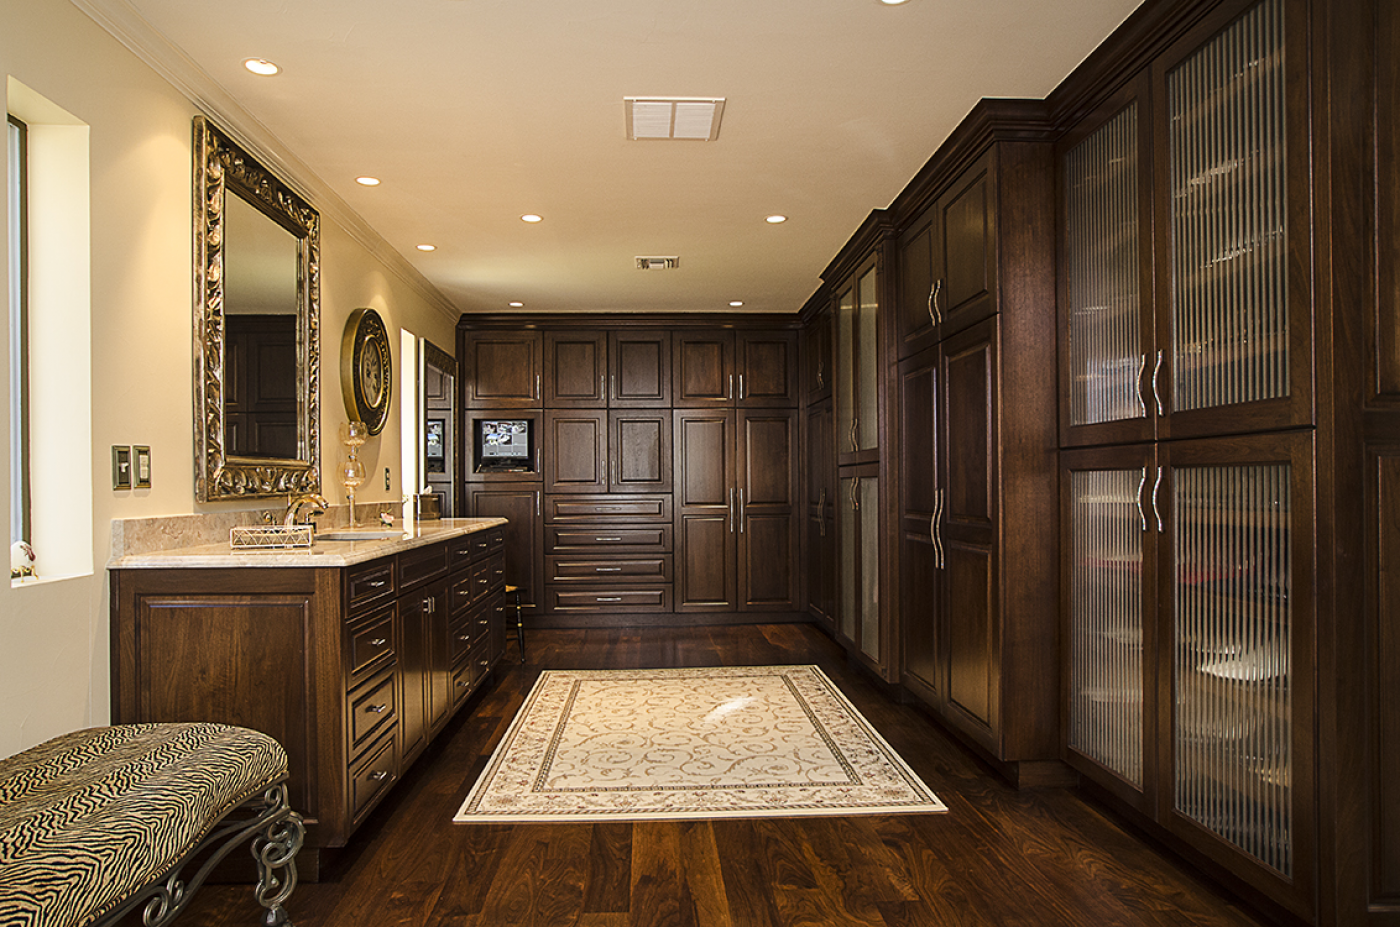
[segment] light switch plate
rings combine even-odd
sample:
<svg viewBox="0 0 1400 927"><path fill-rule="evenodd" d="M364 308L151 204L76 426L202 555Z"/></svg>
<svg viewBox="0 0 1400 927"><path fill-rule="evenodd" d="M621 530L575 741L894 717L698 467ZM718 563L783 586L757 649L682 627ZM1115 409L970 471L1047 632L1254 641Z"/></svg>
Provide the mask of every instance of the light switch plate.
<svg viewBox="0 0 1400 927"><path fill-rule="evenodd" d="M114 490L131 490L133 483L131 448L125 445L119 446L115 444L112 448L112 484Z"/></svg>
<svg viewBox="0 0 1400 927"><path fill-rule="evenodd" d="M132 453L133 487L139 489L150 488L152 484L152 471L150 446L137 446L131 447Z"/></svg>

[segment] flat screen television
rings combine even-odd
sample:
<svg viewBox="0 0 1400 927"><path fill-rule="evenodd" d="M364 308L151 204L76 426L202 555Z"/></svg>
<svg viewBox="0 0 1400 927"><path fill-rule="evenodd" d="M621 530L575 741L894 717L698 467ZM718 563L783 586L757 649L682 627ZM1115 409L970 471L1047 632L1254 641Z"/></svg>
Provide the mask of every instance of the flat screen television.
<svg viewBox="0 0 1400 927"><path fill-rule="evenodd" d="M489 472L496 471L533 472L535 468L535 445L531 419L478 419L473 422L476 472Z"/></svg>

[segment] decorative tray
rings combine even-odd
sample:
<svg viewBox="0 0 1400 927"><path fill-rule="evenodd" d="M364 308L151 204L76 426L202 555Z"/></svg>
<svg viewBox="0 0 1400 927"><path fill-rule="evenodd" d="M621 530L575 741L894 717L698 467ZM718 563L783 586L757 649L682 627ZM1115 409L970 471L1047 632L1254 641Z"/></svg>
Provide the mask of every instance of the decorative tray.
<svg viewBox="0 0 1400 927"><path fill-rule="evenodd" d="M302 525L240 526L231 528L230 544L232 549L279 549L310 548L314 540L314 530L311 524Z"/></svg>

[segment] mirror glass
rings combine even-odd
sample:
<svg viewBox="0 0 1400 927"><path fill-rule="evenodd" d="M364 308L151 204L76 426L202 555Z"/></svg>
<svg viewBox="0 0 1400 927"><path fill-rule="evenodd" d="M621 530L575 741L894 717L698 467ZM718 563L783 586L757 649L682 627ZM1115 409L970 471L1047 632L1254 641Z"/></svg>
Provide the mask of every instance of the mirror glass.
<svg viewBox="0 0 1400 927"><path fill-rule="evenodd" d="M243 149L200 116L195 119L196 268L198 303L196 307L196 488L199 501L319 491L319 216L314 209Z"/></svg>

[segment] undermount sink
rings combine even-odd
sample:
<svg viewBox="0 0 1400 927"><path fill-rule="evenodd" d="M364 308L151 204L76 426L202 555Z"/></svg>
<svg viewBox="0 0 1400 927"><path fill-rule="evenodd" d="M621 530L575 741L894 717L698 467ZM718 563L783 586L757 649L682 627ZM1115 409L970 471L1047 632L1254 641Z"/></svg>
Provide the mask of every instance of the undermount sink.
<svg viewBox="0 0 1400 927"><path fill-rule="evenodd" d="M347 529L316 532L315 541L355 541L387 539L404 537L405 533L402 529Z"/></svg>

